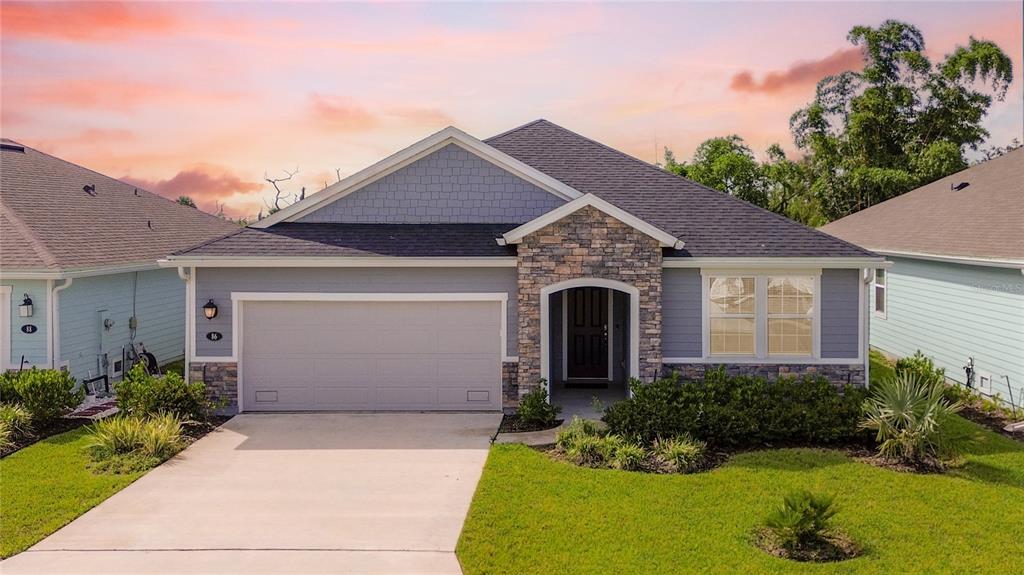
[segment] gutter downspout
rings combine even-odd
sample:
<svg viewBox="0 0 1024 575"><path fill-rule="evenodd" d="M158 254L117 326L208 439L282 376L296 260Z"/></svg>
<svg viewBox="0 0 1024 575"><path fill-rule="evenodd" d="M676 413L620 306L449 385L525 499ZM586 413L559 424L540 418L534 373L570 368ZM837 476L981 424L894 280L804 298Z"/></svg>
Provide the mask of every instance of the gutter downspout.
<svg viewBox="0 0 1024 575"><path fill-rule="evenodd" d="M56 369L58 361L61 355L59 329L60 331L59 310L59 293L73 284L73 278L69 277L60 285L53 287L53 280L48 280L51 287L49 291L49 300L48 326L50 350L50 365L51 369Z"/></svg>
<svg viewBox="0 0 1024 575"><path fill-rule="evenodd" d="M185 324L184 328L185 334L183 378L186 383L189 383L190 361L192 354L191 348L192 344L191 338L193 317L191 312L193 307L192 298L192 274L180 265L177 269L177 274L185 283L186 294L185 295Z"/></svg>

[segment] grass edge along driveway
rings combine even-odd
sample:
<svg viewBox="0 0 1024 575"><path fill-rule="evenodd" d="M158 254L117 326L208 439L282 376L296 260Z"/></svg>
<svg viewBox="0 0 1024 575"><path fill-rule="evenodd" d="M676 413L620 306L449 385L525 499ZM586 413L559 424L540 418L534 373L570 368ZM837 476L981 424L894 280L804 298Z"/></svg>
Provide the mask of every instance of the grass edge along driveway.
<svg viewBox="0 0 1024 575"><path fill-rule="evenodd" d="M0 460L0 557L5 558L23 551L62 527L142 476L144 472L120 475L96 474L88 469L89 457L85 450L90 441L87 428L83 427L50 437L22 449Z"/></svg>

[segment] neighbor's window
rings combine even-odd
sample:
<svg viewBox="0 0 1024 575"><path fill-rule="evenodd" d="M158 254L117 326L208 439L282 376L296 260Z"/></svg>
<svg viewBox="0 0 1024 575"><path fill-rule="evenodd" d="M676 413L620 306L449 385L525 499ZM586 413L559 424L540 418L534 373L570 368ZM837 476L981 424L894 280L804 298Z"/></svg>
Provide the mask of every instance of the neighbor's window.
<svg viewBox="0 0 1024 575"><path fill-rule="evenodd" d="M710 353L721 355L754 355L756 315L755 277L711 277L709 290Z"/></svg>
<svg viewBox="0 0 1024 575"><path fill-rule="evenodd" d="M810 356L813 351L813 339L814 287L815 281L813 277L804 276L792 277L768 277L767 282L767 297L768 305L767 314L768 354L786 356Z"/></svg>
<svg viewBox="0 0 1024 575"><path fill-rule="evenodd" d="M887 283L886 271L883 269L876 269L874 273L874 299L875 297L874 307L875 313L883 317L886 315L887 297Z"/></svg>

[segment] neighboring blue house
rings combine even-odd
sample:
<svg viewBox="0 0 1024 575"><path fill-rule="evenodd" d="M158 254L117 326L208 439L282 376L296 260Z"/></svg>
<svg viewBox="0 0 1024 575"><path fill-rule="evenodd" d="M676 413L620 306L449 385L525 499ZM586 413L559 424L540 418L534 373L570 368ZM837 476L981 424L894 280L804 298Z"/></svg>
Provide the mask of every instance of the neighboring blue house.
<svg viewBox="0 0 1024 575"><path fill-rule="evenodd" d="M183 357L185 285L174 270L159 269L156 260L170 251L237 231L237 225L147 192L133 186L5 139L0 144L0 293L0 360L5 370L31 366L66 368L79 380L105 374L116 380L122 373L122 356L131 344L142 344L163 364Z"/></svg>
<svg viewBox="0 0 1024 575"><path fill-rule="evenodd" d="M917 349L934 359L950 379L968 384L966 365L973 363L972 387L1008 401L1012 387L1014 403L1021 406L1024 393L1024 149L1018 149L1003 156L975 166L822 227L822 231L885 255L895 264L888 270L876 272L872 293L871 346L895 356L912 355Z"/></svg>

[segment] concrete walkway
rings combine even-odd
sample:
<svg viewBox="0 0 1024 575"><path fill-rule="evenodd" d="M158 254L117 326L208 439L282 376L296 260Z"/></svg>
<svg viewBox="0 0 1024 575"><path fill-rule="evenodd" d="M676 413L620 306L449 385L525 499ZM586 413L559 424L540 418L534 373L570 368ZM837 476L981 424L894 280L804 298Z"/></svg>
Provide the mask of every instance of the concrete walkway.
<svg viewBox="0 0 1024 575"><path fill-rule="evenodd" d="M488 441L502 418L499 414L249 414L236 417L224 426L27 551L0 563L2 574L91 573L462 573L453 552L488 452Z"/></svg>

